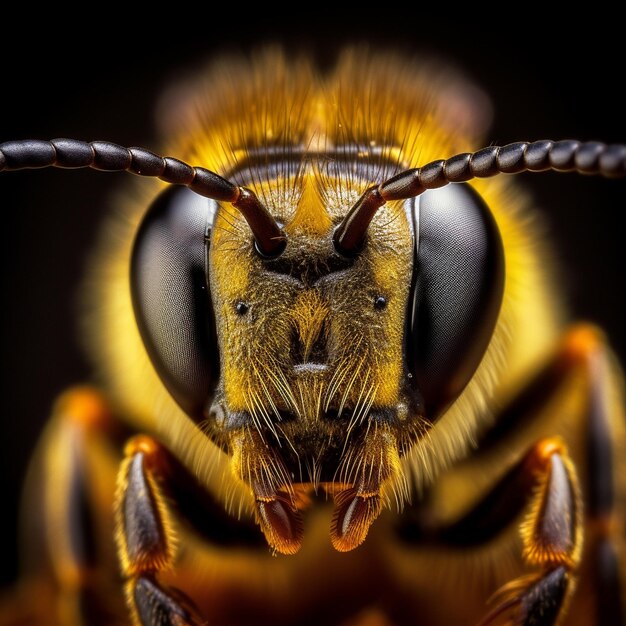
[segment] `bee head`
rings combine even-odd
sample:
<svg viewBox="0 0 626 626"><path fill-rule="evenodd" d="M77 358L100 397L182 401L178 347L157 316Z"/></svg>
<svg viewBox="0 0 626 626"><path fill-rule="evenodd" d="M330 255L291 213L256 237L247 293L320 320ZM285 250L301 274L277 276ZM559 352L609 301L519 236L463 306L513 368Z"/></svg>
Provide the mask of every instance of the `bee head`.
<svg viewBox="0 0 626 626"><path fill-rule="evenodd" d="M323 490L336 500L331 536L335 548L348 551L361 543L389 493L406 489L399 460L460 394L481 360L495 325L502 295L503 254L496 226L480 197L465 184L430 192L417 199L379 204L365 222L357 216L363 201L358 198L370 169L365 159L350 174L335 160L331 169L309 155L306 161L280 169L293 175L273 178L266 164L230 174L242 184L256 185L256 196L265 199L282 244L274 254L264 253L244 216L230 205L195 198L186 190L166 190L147 214L137 238L133 263L133 291L142 333L157 369L177 401L230 456L233 473L253 491L260 523L271 545L283 553L298 550L302 532L301 512L311 491Z"/></svg>

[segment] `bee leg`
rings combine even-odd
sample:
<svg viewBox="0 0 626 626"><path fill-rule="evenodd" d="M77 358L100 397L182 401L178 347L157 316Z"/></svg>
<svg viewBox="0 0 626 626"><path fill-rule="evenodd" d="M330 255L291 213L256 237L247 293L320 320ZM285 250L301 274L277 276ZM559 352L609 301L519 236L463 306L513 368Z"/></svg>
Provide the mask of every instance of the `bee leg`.
<svg viewBox="0 0 626 626"><path fill-rule="evenodd" d="M116 516L118 552L126 581L126 597L134 624L144 626L196 626L201 623L190 600L179 591L167 588L157 582L157 575L173 566L175 551L174 547L175 539L164 498L163 487L169 467L167 450L148 436L137 436L127 444L118 482L118 491L116 497Z"/></svg>
<svg viewBox="0 0 626 626"><path fill-rule="evenodd" d="M558 622L575 587L577 570L581 557L583 535L581 500L576 473L563 444L558 438L548 438L536 443L512 472L517 474L515 482L520 486L525 483L525 492L531 494L530 509L521 527L523 543L523 558L529 565L541 567L541 571L510 582L498 591L494 598L498 605L480 622L480 626L491 624L497 619L506 616L511 624L527 626L538 624L542 626L552 626Z"/></svg>
<svg viewBox="0 0 626 626"><path fill-rule="evenodd" d="M48 426L29 472L22 512L25 527L33 530L24 546L27 569L30 562L35 575L41 571L42 553L49 555L50 578L53 582L56 619L60 624L93 626L117 623L123 612L123 604L116 599L119 580L111 573L116 571L114 560L106 557L111 553L113 522L101 505L113 496L116 461L114 457L115 423L105 399L95 388L77 387L64 392L56 402ZM42 536L43 546L35 538Z"/></svg>
<svg viewBox="0 0 626 626"><path fill-rule="evenodd" d="M606 626L623 626L626 622L626 587L625 572L620 570L619 545L623 538L623 518L620 514L616 495L618 491L614 439L612 412L615 401L610 391L615 387L612 377L611 366L603 345L599 344L595 349L587 350L584 356L589 379L589 392L587 410L587 437L586 511L588 529L586 539L586 558L590 563L592 573L591 577L596 587L593 593L597 623Z"/></svg>
<svg viewBox="0 0 626 626"><path fill-rule="evenodd" d="M619 626L625 623L624 588L624 572L620 570L620 556L623 552L623 522L616 499L617 472L615 459L618 435L615 430L622 418L618 408L622 400L614 395L617 388L610 352L600 331L588 325L580 325L573 328L565 337L560 351L508 413L508 417L528 415L571 374L580 371L586 401L582 407L581 417L584 422L587 460L583 465L586 469L581 478L585 494L585 553L582 561L592 588L584 590L593 597L595 622L604 626ZM550 448L545 439L537 445L498 488L498 501L506 492L512 511L526 489L522 486L524 472L536 481L530 514L522 528L525 558L528 563L542 566L545 573L542 579L524 582L518 581L504 587L500 596L501 603L483 623L491 623L496 616L517 607L519 624L545 623L551 624L558 619L559 611L555 613L552 622L546 615L558 604L565 605L574 585L574 577L582 556L582 513L574 469L563 450L548 460L546 453ZM541 621L533 621L533 605L540 608L544 605ZM510 419L509 427L521 424L517 419ZM552 499L558 503L560 507L551 506ZM555 484L555 479L560 473L563 477Z"/></svg>

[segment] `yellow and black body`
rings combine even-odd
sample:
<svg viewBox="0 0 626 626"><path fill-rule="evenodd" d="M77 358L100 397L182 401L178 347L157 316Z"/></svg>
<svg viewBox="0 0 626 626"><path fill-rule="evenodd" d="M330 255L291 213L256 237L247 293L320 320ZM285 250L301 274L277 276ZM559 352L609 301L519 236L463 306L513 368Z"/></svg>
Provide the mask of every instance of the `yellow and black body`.
<svg viewBox="0 0 626 626"><path fill-rule="evenodd" d="M491 175L496 170L468 156L428 170L418 182L447 175L439 188L411 194L404 171L476 150L484 143L480 105L460 78L437 67L350 50L331 73L320 75L306 58L292 61L272 50L251 62L225 60L173 95L168 153L214 172L240 189L203 197L183 187L144 183L119 197L119 209L104 230L84 288L84 334L102 387L70 389L59 399L32 464L25 496L31 518L35 501L41 512L29 526L29 572L0 623L65 625L332 625L350 626L515 624L620 626L626 618L626 435L622 374L599 328L569 324L551 268L551 251L540 234L529 199L510 177L470 180L459 168ZM518 172L502 152L500 171Z"/></svg>

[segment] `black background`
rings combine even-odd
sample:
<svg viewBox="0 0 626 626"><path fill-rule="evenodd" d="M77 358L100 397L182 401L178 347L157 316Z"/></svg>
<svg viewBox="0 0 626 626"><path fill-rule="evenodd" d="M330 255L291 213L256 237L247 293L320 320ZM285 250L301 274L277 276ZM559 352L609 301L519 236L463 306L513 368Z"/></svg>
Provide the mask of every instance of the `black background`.
<svg viewBox="0 0 626 626"><path fill-rule="evenodd" d="M270 14L251 21L222 21L194 13L181 5L151 27L110 6L93 8L94 18L70 29L63 15L22 14L4 22L0 85L0 140L67 136L87 140L104 139L127 145L156 146L153 117L155 99L171 79L226 49L248 50L266 42L281 42L291 49L312 48L323 62L329 62L343 43L368 42L375 47L392 47L411 52L428 51L453 62L492 96L496 114L490 140L496 143L544 138L596 139L611 142L626 141L625 102L618 92L623 85L623 35L610 25L611 20L593 21L593 11L583 19L553 25L516 17L484 32L475 24L409 13L390 6L373 16L349 17L313 15L315 7L307 6L308 17L288 25ZM0 217L2 225L2 324L2 366L0 405L0 494L6 531L0 554L0 586L13 580L16 571L15 514L20 486L27 461L56 394L68 385L89 379L89 370L75 338L75 295L84 262L110 194L128 175L49 170L0 175ZM521 176L545 212L566 277L565 284L574 318L592 319L604 327L621 357L626 359L623 229L617 225L626 210L626 182L551 173Z"/></svg>

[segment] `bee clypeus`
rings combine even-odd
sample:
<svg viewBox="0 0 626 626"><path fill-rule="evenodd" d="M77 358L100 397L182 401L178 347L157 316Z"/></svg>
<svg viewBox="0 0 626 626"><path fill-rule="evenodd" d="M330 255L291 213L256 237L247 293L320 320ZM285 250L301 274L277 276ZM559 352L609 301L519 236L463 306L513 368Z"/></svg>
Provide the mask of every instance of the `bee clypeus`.
<svg viewBox="0 0 626 626"><path fill-rule="evenodd" d="M59 397L31 468L25 499L42 507L33 544L40 547L31 574L4 613L13 623L182 625L301 624L516 624L623 625L626 549L624 545L625 439L621 374L601 331L588 324L565 325L545 243L534 229L529 205L505 173L551 170L625 176L626 146L574 141L539 141L480 149L479 111L456 76L397 58L350 51L329 74L319 75L310 63L270 52L250 63L222 62L193 86L179 89L165 158L139 148L66 139L14 141L0 144L0 170L56 166L130 172L163 180L160 185L141 182L142 200L128 201L106 232L88 279L86 325L102 386L71 388Z"/></svg>

